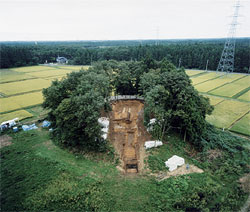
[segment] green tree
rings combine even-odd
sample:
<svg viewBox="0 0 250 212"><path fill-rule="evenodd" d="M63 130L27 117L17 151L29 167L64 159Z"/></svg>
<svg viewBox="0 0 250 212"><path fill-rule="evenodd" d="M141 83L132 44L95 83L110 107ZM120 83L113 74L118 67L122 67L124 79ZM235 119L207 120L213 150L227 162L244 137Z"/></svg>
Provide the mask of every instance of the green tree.
<svg viewBox="0 0 250 212"><path fill-rule="evenodd" d="M171 128L178 129L193 143L197 146L201 147L200 139L206 130L207 122L206 124L205 118L206 114L210 114L214 108L209 103L209 99L202 96L194 89L189 78L185 73L184 69L178 70L173 66L169 65L173 69L163 68L160 70L152 70L148 73L144 73L141 79L140 85L145 99L145 124L149 123L150 118L154 117L157 119L156 126L160 126L157 131L158 138L161 139L165 132Z"/></svg>
<svg viewBox="0 0 250 212"><path fill-rule="evenodd" d="M109 79L105 73L97 73L93 70L87 71L82 70L82 71L76 73L72 73L66 78L61 81L54 81L50 87L43 90L44 99L43 107L50 110L49 115L49 119L52 123L54 129L53 133L61 143L71 146L82 146L89 149L96 150L100 149L100 148L104 142L101 138L101 128L98 123L98 118L100 117L100 113L103 108L108 110L108 101L110 93L110 88Z"/></svg>

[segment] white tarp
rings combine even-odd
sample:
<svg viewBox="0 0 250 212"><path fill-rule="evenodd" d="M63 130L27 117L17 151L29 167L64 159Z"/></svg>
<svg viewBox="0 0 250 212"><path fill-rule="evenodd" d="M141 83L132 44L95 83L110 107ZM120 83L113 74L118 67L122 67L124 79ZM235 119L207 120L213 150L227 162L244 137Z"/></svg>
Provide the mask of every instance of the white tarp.
<svg viewBox="0 0 250 212"><path fill-rule="evenodd" d="M103 135L101 136L105 139L107 139L108 132L109 126L109 118L105 117L101 117L98 119L98 123L103 127L102 129Z"/></svg>
<svg viewBox="0 0 250 212"><path fill-rule="evenodd" d="M146 149L147 149L160 146L163 145L162 141L157 140L155 141L146 141L144 145Z"/></svg>
<svg viewBox="0 0 250 212"><path fill-rule="evenodd" d="M185 162L184 158L182 158L178 156L174 155L165 162L166 167L170 168L169 169L169 171L173 171L173 170L177 169L177 166L183 166L181 165L185 164Z"/></svg>
<svg viewBox="0 0 250 212"><path fill-rule="evenodd" d="M155 124L156 120L155 118L151 119L150 120L150 121L148 125L147 130L149 132L153 130L153 125Z"/></svg>

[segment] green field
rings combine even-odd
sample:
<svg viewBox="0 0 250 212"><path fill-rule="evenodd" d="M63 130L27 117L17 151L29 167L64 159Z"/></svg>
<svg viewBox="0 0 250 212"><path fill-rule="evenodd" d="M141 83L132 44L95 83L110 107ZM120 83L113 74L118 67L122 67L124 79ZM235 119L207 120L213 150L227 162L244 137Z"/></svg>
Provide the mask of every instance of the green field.
<svg viewBox="0 0 250 212"><path fill-rule="evenodd" d="M241 117L245 115L249 110L249 104L244 102L241 102L233 100L226 100L216 105L212 115L207 116L206 120L217 127L226 129L228 128L237 120ZM249 126L244 126L247 127Z"/></svg>
<svg viewBox="0 0 250 212"><path fill-rule="evenodd" d="M20 119L19 120L19 121L24 119L32 117L33 115L25 110L19 110L12 112L1 115L0 116L0 123L4 122L2 121L10 120L16 118Z"/></svg>
<svg viewBox="0 0 250 212"><path fill-rule="evenodd" d="M14 82L1 84L0 91L2 93L6 95L10 95L19 94L36 90L40 90L44 88L46 88L50 86L50 82L48 80L42 79L28 79L30 80L26 80Z"/></svg>
<svg viewBox="0 0 250 212"><path fill-rule="evenodd" d="M242 95L238 97L238 99L248 101L250 102L250 90L247 91L247 92Z"/></svg>
<svg viewBox="0 0 250 212"><path fill-rule="evenodd" d="M234 131L235 132L239 132L246 135L250 136L250 113L248 113L248 114L243 117L243 118L236 122L230 130Z"/></svg>
<svg viewBox="0 0 250 212"><path fill-rule="evenodd" d="M224 98L214 96L208 95L203 95L206 97L210 99L210 104L214 106L221 102L225 100Z"/></svg>
<svg viewBox="0 0 250 212"><path fill-rule="evenodd" d="M210 80L197 85L195 85L195 87L198 91L203 92L209 92L209 91L226 84L243 77L243 76L239 74L235 75L237 74L233 75L222 75L214 79L212 79ZM211 93L215 94L212 92L211 92ZM207 79L209 79L208 77Z"/></svg>
<svg viewBox="0 0 250 212"><path fill-rule="evenodd" d="M250 86L250 76L246 76L232 83L227 84L210 92L211 94L223 96L227 97L231 97L235 95L245 89L249 88Z"/></svg>
<svg viewBox="0 0 250 212"><path fill-rule="evenodd" d="M198 76L191 76L192 84L194 85L210 80L215 78L219 76L214 72L203 72L203 74Z"/></svg>

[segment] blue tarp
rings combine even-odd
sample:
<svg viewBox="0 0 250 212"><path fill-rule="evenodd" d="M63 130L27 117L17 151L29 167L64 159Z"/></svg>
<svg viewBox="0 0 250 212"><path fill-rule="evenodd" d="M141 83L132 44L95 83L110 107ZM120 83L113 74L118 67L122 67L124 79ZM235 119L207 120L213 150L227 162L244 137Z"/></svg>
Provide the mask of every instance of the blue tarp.
<svg viewBox="0 0 250 212"><path fill-rule="evenodd" d="M45 120L46 121L43 121L42 127L48 127L52 124L50 122Z"/></svg>
<svg viewBox="0 0 250 212"><path fill-rule="evenodd" d="M34 124L30 125L22 125L22 128L25 132L26 131L34 129L38 129L38 127Z"/></svg>

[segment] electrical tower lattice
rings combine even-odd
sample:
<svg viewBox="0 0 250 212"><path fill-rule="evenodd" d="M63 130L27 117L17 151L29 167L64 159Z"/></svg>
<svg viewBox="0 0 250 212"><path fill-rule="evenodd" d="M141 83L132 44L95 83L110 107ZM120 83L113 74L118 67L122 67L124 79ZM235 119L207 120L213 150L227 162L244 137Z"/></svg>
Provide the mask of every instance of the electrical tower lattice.
<svg viewBox="0 0 250 212"><path fill-rule="evenodd" d="M223 51L217 68L217 72L224 72L229 73L234 71L234 63L235 45L235 37L236 29L238 24L237 20L238 18L240 5L240 1L237 1L235 5L235 9L232 21L230 25L230 27L226 42L225 43Z"/></svg>

